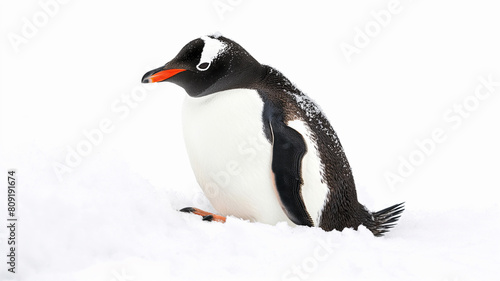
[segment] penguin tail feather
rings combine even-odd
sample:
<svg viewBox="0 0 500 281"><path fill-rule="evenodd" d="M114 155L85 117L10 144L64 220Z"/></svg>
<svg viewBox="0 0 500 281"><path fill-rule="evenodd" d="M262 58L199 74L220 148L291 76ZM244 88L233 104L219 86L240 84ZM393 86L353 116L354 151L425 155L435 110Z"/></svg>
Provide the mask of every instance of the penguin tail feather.
<svg viewBox="0 0 500 281"><path fill-rule="evenodd" d="M369 229L375 236L380 237L382 236L395 226L401 215L404 210L404 202L389 207L379 211L371 213L371 216L363 225Z"/></svg>

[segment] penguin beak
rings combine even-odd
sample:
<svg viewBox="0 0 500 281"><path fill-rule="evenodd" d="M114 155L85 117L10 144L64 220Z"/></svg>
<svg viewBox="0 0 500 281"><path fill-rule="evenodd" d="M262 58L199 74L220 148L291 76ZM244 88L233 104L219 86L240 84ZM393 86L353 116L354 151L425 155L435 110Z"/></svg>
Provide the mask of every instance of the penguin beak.
<svg viewBox="0 0 500 281"><path fill-rule="evenodd" d="M142 79L142 83L151 83L160 82L164 81L177 74L186 70L187 69L166 69L163 67L159 67L159 68L151 70L144 75Z"/></svg>

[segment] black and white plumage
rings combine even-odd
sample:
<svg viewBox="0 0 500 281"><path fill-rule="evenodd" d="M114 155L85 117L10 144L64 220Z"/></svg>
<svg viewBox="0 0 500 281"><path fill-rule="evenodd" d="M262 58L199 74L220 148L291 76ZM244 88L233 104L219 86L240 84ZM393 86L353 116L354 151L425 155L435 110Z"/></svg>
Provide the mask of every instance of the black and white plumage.
<svg viewBox="0 0 500 281"><path fill-rule="evenodd" d="M395 224L404 208L402 203L374 213L370 212L358 201L352 172L338 137L324 114L314 102L297 88L280 72L269 66L261 64L237 43L220 35L210 35L193 40L186 45L175 58L163 66L145 74L142 81L146 83L166 81L174 83L184 88L188 94L183 107L183 125L185 141L191 165L198 182L215 209L223 216L230 215L249 220L272 224L287 220L290 224L320 227L327 231L349 227L356 229L360 225L364 225L379 237Z"/></svg>

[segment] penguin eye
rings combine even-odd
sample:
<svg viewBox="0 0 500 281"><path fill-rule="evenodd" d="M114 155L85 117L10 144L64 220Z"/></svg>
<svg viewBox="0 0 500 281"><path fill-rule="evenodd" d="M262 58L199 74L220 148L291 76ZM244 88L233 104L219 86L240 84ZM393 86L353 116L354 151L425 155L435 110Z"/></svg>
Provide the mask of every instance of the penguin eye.
<svg viewBox="0 0 500 281"><path fill-rule="evenodd" d="M204 63L199 63L196 67L198 70L203 71L207 70L210 66L210 63L208 62L202 62Z"/></svg>

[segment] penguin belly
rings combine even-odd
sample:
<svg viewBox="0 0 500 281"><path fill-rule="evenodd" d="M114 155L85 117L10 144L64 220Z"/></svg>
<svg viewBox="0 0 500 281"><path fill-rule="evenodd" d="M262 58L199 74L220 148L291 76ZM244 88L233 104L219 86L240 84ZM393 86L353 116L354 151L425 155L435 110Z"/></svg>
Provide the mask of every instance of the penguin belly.
<svg viewBox="0 0 500 281"><path fill-rule="evenodd" d="M183 128L184 138L191 166L198 183L214 208L222 215L226 216L230 215L249 220L270 224L285 221L293 225L281 208L274 182L273 174L271 169L272 157L272 145L265 136L263 129L262 115L264 103L256 90L246 89L234 89L218 92L207 96L195 98L187 96L183 106Z"/></svg>

